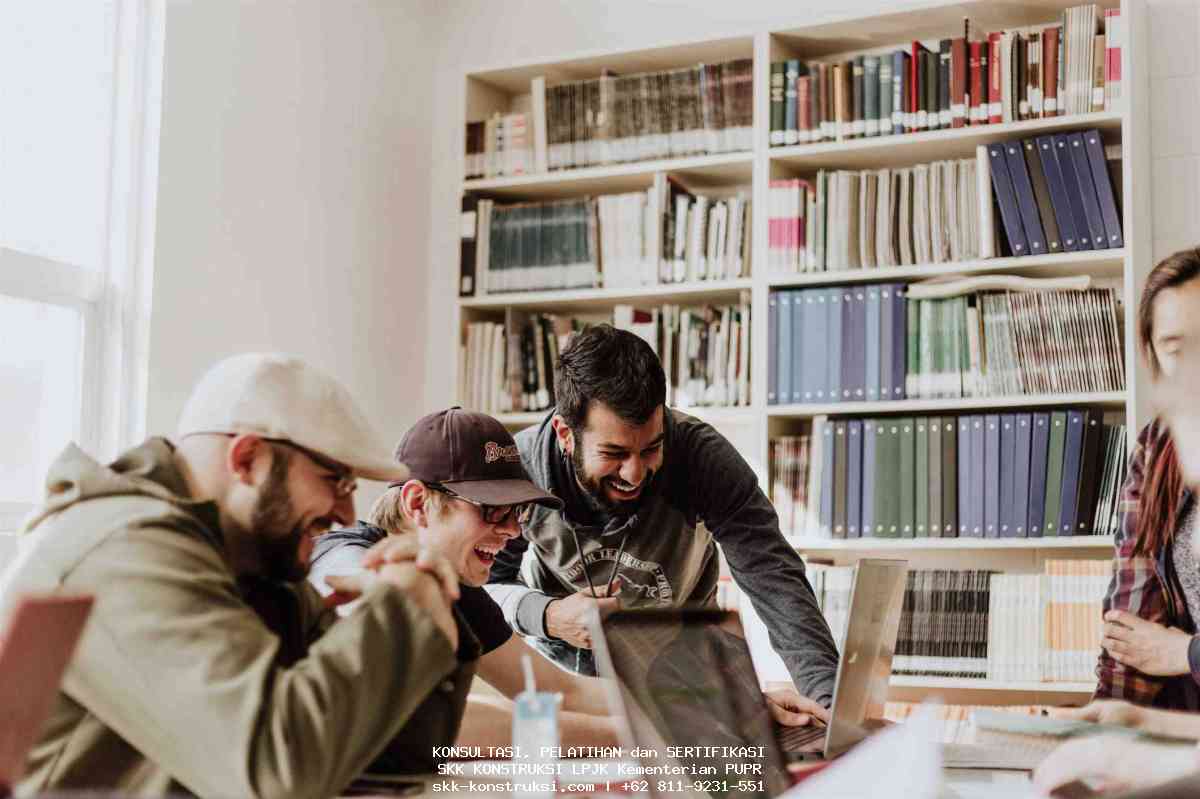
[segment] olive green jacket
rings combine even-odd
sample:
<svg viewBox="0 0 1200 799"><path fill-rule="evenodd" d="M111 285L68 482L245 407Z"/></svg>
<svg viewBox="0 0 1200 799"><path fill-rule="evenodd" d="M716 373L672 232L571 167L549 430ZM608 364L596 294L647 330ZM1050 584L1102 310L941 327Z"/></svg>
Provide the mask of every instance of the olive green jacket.
<svg viewBox="0 0 1200 799"><path fill-rule="evenodd" d="M95 595L94 608L48 722L29 756L17 794L100 786L140 795L188 792L207 797L320 797L336 795L387 747L400 762L424 763L432 745L452 744L473 670L470 651L456 653L427 613L407 601L399 590L382 583L372 586L354 612L342 620L323 608L318 594L305 584L239 585L226 560L216 504L192 501L167 440L150 439L105 468L72 444L59 457L48 474L46 503L27 523L19 554L0 585L0 596L8 604L17 592L58 588ZM248 594L270 595L265 612Z"/></svg>

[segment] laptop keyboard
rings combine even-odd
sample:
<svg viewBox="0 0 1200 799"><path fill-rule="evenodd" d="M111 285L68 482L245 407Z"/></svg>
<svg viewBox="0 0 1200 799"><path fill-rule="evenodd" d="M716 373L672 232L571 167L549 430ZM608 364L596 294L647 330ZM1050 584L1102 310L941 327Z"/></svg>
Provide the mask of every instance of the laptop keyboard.
<svg viewBox="0 0 1200 799"><path fill-rule="evenodd" d="M822 740L826 734L826 726L809 724L804 726L792 726L776 725L776 735L780 748L785 752L795 752L810 751L814 742Z"/></svg>

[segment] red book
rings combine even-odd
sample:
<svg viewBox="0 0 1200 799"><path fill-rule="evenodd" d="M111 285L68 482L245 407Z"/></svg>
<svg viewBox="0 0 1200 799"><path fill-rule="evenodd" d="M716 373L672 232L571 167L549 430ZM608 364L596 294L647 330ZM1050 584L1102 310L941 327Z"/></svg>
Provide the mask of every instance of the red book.
<svg viewBox="0 0 1200 799"><path fill-rule="evenodd" d="M960 37L951 40L950 57L950 92L951 126L956 129L967 125L968 104L967 93L967 54L965 38Z"/></svg>
<svg viewBox="0 0 1200 799"><path fill-rule="evenodd" d="M983 91L984 81L981 69L981 54L982 42L972 40L969 44L969 109L968 116L970 126L986 123L986 116L984 109L986 99Z"/></svg>
<svg viewBox="0 0 1200 799"><path fill-rule="evenodd" d="M922 87L921 52L931 52L918 41L913 40L911 44L910 77L911 81L910 106L911 124L907 127L907 132L913 132L926 129L929 125L923 124L926 120L920 117L921 104L924 93Z"/></svg>
<svg viewBox="0 0 1200 799"><path fill-rule="evenodd" d="M812 80L810 76L802 76L797 78L797 95L799 142L805 143L813 140L810 102L811 98L811 92L810 85Z"/></svg>
<svg viewBox="0 0 1200 799"><path fill-rule="evenodd" d="M988 110L987 119L989 123L1002 123L1002 86L1001 63L1001 52L1002 32L993 32L988 35L989 54L988 58L989 66L988 93Z"/></svg>
<svg viewBox="0 0 1200 799"><path fill-rule="evenodd" d="M1056 26L1042 30L1041 43L1042 55L1041 62L1042 70L1043 116L1054 116L1062 113L1058 101L1058 87L1059 41L1061 29Z"/></svg>

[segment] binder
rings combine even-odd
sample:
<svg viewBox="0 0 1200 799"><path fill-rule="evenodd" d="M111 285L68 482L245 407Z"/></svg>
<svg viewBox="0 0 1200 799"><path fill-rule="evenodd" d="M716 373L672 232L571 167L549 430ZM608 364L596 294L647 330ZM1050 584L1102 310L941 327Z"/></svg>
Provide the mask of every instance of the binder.
<svg viewBox="0 0 1200 799"><path fill-rule="evenodd" d="M847 496L847 471L848 461L847 438L847 424L845 420L838 420L833 425L835 430L834 439L834 464L832 537L836 539L846 539L847 508L846 504Z"/></svg>
<svg viewBox="0 0 1200 799"><path fill-rule="evenodd" d="M778 384L779 380L779 325L778 300L780 292L771 291L768 296L768 405L779 404Z"/></svg>
<svg viewBox="0 0 1200 799"><path fill-rule="evenodd" d="M942 456L941 467L943 479L942 500L942 537L955 537L958 529L956 515L959 487L956 483L955 476L957 472L957 429L956 420L952 417L946 417L941 420L942 424Z"/></svg>
<svg viewBox="0 0 1200 799"><path fill-rule="evenodd" d="M1063 251L1077 251L1082 249L1062 174L1057 160L1055 143L1052 136L1047 135L1035 138L1039 158L1046 180L1050 195L1053 214L1062 242Z"/></svg>
<svg viewBox="0 0 1200 799"><path fill-rule="evenodd" d="M891 284L891 298L893 303L892 326L892 394L890 399L896 400L905 399L906 375L907 365L906 356L907 334L907 306L906 291L903 284Z"/></svg>
<svg viewBox="0 0 1200 799"><path fill-rule="evenodd" d="M999 486L1000 490L999 522L997 537L1004 538L1014 537L1016 533L1015 510L1015 468L1016 423L1014 414L1001 414L1000 421Z"/></svg>
<svg viewBox="0 0 1200 799"><path fill-rule="evenodd" d="M793 299L801 299L801 292L793 291L779 291L778 296L778 325L777 342L778 348L776 380L776 389L779 405L791 402L793 327Z"/></svg>
<svg viewBox="0 0 1200 799"><path fill-rule="evenodd" d="M852 419L847 422L847 437L846 446L848 455L846 513L847 519L846 538L861 538L862 476L863 455L862 444L862 420Z"/></svg>
<svg viewBox="0 0 1200 799"><path fill-rule="evenodd" d="M1080 476L1074 533L1079 534L1094 532L1094 519L1099 489L1102 477L1104 456L1103 437L1103 413L1096 409L1089 409L1084 412L1083 448L1080 463Z"/></svg>
<svg viewBox="0 0 1200 799"><path fill-rule="evenodd" d="M1099 205L1107 238L1107 247L1118 248L1123 246L1123 235L1120 216L1117 207L1105 156L1104 147L1098 130L1094 129L1083 132L1083 136Z"/></svg>
<svg viewBox="0 0 1200 799"><path fill-rule="evenodd" d="M825 289L826 305L825 309L826 319L826 329L829 340L829 347L825 364L825 385L826 400L830 402L838 402L842 401L841 376L843 352L842 341L843 337L842 316L842 293L839 288Z"/></svg>
<svg viewBox="0 0 1200 799"><path fill-rule="evenodd" d="M1028 521L1030 500L1030 477L1032 430L1032 413L1019 413L1015 415L1016 432L1013 491L1014 501L1014 510L1013 519L1016 526L1014 533L1015 537L1029 537Z"/></svg>
<svg viewBox="0 0 1200 799"><path fill-rule="evenodd" d="M988 150L993 188L999 205L1009 247L1013 256L1023 256L1028 254L1029 248L1022 225L1014 189L1002 143L988 144Z"/></svg>
<svg viewBox="0 0 1200 799"><path fill-rule="evenodd" d="M927 463L923 474L918 464L916 483L919 508L923 497L926 508L926 529L917 533L931 537L941 537L942 493L944 484L951 482L942 475L941 426L940 416L917 420L919 436L923 421L926 422L925 441ZM922 441L917 441L919 454Z"/></svg>
<svg viewBox="0 0 1200 799"><path fill-rule="evenodd" d="M971 415L970 420L971 449L974 461L971 469L970 528L972 537L985 537L985 508L986 478L985 417L981 415Z"/></svg>
<svg viewBox="0 0 1200 799"><path fill-rule="evenodd" d="M880 323L881 319L880 300L880 288L876 285L869 285L866 290L865 321L865 347L866 351L865 400L874 401L880 399L881 367L880 346L881 342Z"/></svg>
<svg viewBox="0 0 1200 799"><path fill-rule="evenodd" d="M1067 134L1068 147L1075 170L1079 190L1088 224L1088 228L1094 249L1104 249L1109 247L1102 213L1098 202L1096 189L1082 133Z"/></svg>
<svg viewBox="0 0 1200 799"><path fill-rule="evenodd" d="M830 420L823 425L822 436L821 490L819 518L819 532L821 537L830 537L832 533L834 500L833 494L834 488L834 422Z"/></svg>
<svg viewBox="0 0 1200 799"><path fill-rule="evenodd" d="M825 291L820 289L804 291L802 340L798 341L798 349L802 351L804 368L802 383L799 387L793 385L792 402L817 403L825 401L826 385L826 370L822 368L828 355L827 346L827 337L830 331L826 323L825 302Z"/></svg>
<svg viewBox="0 0 1200 799"><path fill-rule="evenodd" d="M851 376L852 402L864 401L866 397L866 292L861 285L850 292L853 296L850 315L851 345Z"/></svg>
<svg viewBox="0 0 1200 799"><path fill-rule="evenodd" d="M1000 478L1000 420L998 414L986 414L985 418L984 445L984 538L998 538L999 526Z"/></svg>
<svg viewBox="0 0 1200 799"><path fill-rule="evenodd" d="M959 487L957 512L959 537L972 537L970 521L971 510L970 505L971 501L972 471L974 463L970 430L970 418L966 415L957 417L957 482Z"/></svg>
<svg viewBox="0 0 1200 799"><path fill-rule="evenodd" d="M1028 253L1034 255L1046 254L1047 250L1045 235L1038 216L1038 208L1024 158L1024 151L1020 142L1014 141L1003 144L1010 175L1014 189L1022 225L1029 248Z"/></svg>
<svg viewBox="0 0 1200 799"><path fill-rule="evenodd" d="M896 477L900 463L900 428L897 419L882 419L877 429L877 456L876 497L877 509L876 528L878 536L892 538L899 537L900 529L900 485Z"/></svg>
<svg viewBox="0 0 1200 799"><path fill-rule="evenodd" d="M1076 175L1073 160L1070 155L1066 134L1058 134L1053 136L1056 160L1061 173L1067 199L1079 244L1079 250L1090 250L1098 248L1093 242Z"/></svg>
<svg viewBox="0 0 1200 799"><path fill-rule="evenodd" d="M832 290L841 292L841 325L842 331L841 372L841 401L848 402L863 399L854 395L856 383L854 372L856 360L862 360L861 337L856 334L854 323L854 291L852 287Z"/></svg>
<svg viewBox="0 0 1200 799"><path fill-rule="evenodd" d="M1035 140L1029 139L1021 142L1025 162L1033 189L1033 193L1045 237L1046 253L1059 253L1064 251L1063 245L1053 209L1050 192L1038 152L1038 148Z"/></svg>
<svg viewBox="0 0 1200 799"><path fill-rule="evenodd" d="M1059 514L1059 534L1065 536L1074 535L1079 493L1080 471L1084 434L1084 413L1080 410L1072 410L1067 411L1067 424L1064 448L1061 503Z"/></svg>
<svg viewBox="0 0 1200 799"><path fill-rule="evenodd" d="M1030 484L1027 529L1029 537L1042 537L1044 527L1050 420L1050 414L1046 412L1032 413L1029 478Z"/></svg>
<svg viewBox="0 0 1200 799"><path fill-rule="evenodd" d="M893 473L893 479L899 483L900 515L900 536L906 538L914 537L915 517L915 484L913 477L915 466L915 426L913 417L898 420L900 430L899 439L900 460L898 470Z"/></svg>
<svg viewBox="0 0 1200 799"><path fill-rule="evenodd" d="M889 284L880 284L879 289L879 347L880 371L877 398L882 401L892 399L892 391L894 383L893 371L894 367L893 338L895 327L893 318L895 305L892 300L893 285Z"/></svg>
<svg viewBox="0 0 1200 799"><path fill-rule="evenodd" d="M859 530L861 537L875 536L876 513L875 508L877 463L876 444L877 440L876 419L863 419L862 424L862 460L861 513Z"/></svg>
<svg viewBox="0 0 1200 799"><path fill-rule="evenodd" d="M1050 414L1047 462L1043 535L1047 537L1059 535L1059 522L1061 510L1062 484L1067 417L1066 411L1055 411Z"/></svg>

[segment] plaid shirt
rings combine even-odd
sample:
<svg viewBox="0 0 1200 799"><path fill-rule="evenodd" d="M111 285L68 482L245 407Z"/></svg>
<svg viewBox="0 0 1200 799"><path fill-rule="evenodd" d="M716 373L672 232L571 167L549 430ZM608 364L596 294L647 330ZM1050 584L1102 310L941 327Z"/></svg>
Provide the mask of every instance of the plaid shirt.
<svg viewBox="0 0 1200 799"><path fill-rule="evenodd" d="M1122 524L1115 538L1116 569L1103 603L1103 610L1117 609L1127 611L1147 620L1195 634L1196 628L1188 611L1181 584L1175 572L1170 547L1165 547L1154 557L1134 554L1142 490L1148 463L1157 456L1168 439L1168 430L1156 419L1141 430L1122 492ZM1127 700L1135 704L1200 711L1200 689L1194 675L1167 677L1148 675L1118 663L1102 648L1096 670L1098 681L1095 698L1114 698ZM1192 494L1186 490L1180 500L1178 520L1182 523L1192 502Z"/></svg>

